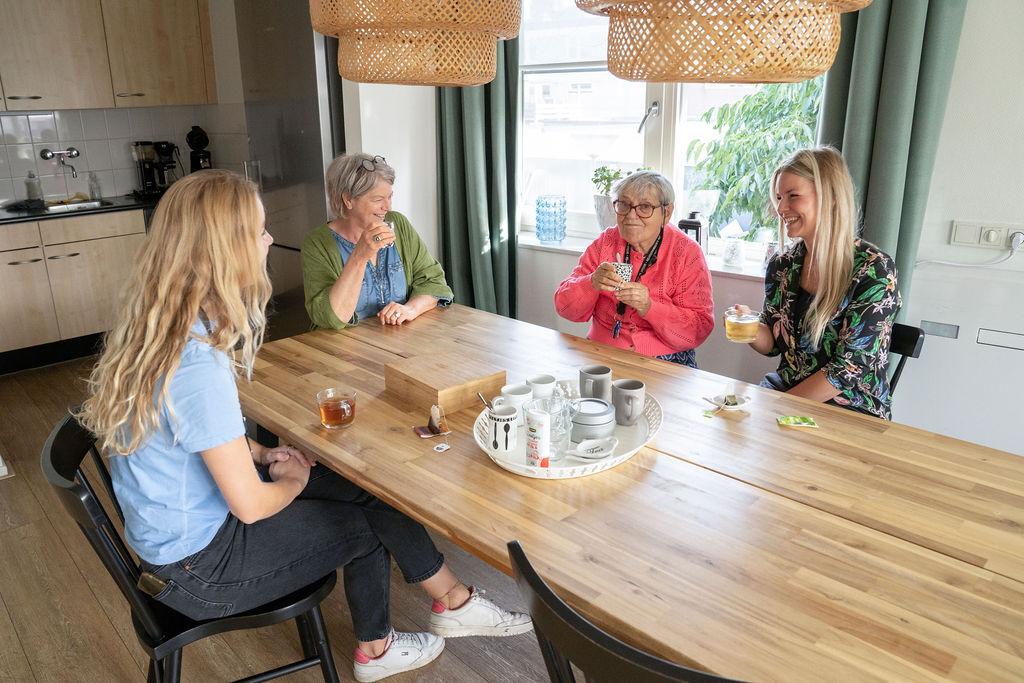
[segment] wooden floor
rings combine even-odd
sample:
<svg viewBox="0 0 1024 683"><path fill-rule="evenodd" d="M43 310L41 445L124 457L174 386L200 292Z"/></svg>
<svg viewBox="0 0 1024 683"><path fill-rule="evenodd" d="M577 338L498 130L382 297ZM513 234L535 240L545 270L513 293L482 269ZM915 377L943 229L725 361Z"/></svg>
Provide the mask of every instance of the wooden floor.
<svg viewBox="0 0 1024 683"><path fill-rule="evenodd" d="M0 481L0 681L145 681L146 656L135 640L126 603L78 529L66 515L42 475L38 464L40 449L53 424L83 397L83 381L92 361L78 361L0 377L0 454L15 476ZM388 681L546 681L542 659L532 633L508 638L465 638L448 640L443 656L423 670L392 678ZM185 648L182 680L207 682L238 679L301 657L301 650L292 622L273 627L216 636ZM440 538L436 541L464 582L486 588L489 597L506 606L522 609L522 604L512 580ZM351 654L355 643L340 581L323 606L337 665L344 680L351 680ZM398 630L426 630L430 604L420 590L406 585L395 570L392 576L392 621ZM283 680L321 680L318 670L306 670Z"/></svg>

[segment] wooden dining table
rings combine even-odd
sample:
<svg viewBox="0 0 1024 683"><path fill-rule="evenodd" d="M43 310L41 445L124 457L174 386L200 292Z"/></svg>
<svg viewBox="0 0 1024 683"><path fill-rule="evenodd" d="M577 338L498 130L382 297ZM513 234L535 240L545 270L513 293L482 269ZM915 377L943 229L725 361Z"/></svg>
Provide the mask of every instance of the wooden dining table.
<svg viewBox="0 0 1024 683"><path fill-rule="evenodd" d="M562 598L595 623L625 641L667 659L734 678L757 681L933 680L1024 681L1024 458L595 343L515 320L456 305L394 328L370 320L342 331L315 331L267 344L261 349L252 381L238 381L244 413L285 441L317 455L328 466L504 572L511 573L506 542L519 539L536 568ZM572 380L587 362L609 365L615 378L639 378L664 410L660 431L630 459L609 470L583 478L546 480L522 477L498 467L476 444L472 431L480 406L449 413L451 449L440 454L411 430L427 422L427 413L385 389L384 365L411 357L456 363L461 356L487 357L515 383L540 372ZM328 385L356 390L356 419L347 430L326 430L320 425L314 395ZM703 397L735 392L751 399L741 410L709 413ZM818 429L786 428L776 422L780 415L812 416Z"/></svg>

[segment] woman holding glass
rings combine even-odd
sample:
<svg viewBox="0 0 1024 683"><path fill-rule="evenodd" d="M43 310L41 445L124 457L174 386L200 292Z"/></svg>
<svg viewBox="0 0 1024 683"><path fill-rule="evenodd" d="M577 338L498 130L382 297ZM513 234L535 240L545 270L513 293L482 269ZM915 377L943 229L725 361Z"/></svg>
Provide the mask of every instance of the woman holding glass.
<svg viewBox="0 0 1024 683"><path fill-rule="evenodd" d="M375 315L384 325L401 325L436 307L449 305L454 297L440 264L432 257L406 217L391 209L395 172L383 157L364 154L341 155L331 163L326 172L326 188L334 219L308 234L301 247L306 308L314 327L340 329Z"/></svg>
<svg viewBox="0 0 1024 683"><path fill-rule="evenodd" d="M561 317L576 322L591 321L588 339L696 368L695 349L708 337L714 325L711 279L703 254L698 244L670 223L674 202L674 190L666 177L654 171L639 171L618 182L613 189L617 225L607 228L589 245L571 274L559 286L554 296L555 307Z"/></svg>
<svg viewBox="0 0 1024 683"><path fill-rule="evenodd" d="M852 180L843 157L831 146L798 151L775 170L771 180L773 205L779 216L780 245L787 235L793 243L770 260L765 277L765 302L751 347L765 356L781 355L777 373L770 373L760 384L799 396L887 419L891 419L891 401L886 370L892 327L901 303L894 260L875 246L856 237L857 211ZM748 306L738 305L726 313L750 314Z"/></svg>

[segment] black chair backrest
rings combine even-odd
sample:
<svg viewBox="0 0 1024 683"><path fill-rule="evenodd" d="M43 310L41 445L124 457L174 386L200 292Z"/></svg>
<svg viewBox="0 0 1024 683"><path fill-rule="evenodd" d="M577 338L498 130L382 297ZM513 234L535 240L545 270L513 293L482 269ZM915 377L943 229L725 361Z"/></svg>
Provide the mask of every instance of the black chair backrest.
<svg viewBox="0 0 1024 683"><path fill-rule="evenodd" d="M42 450L41 465L45 477L53 487L66 510L76 522L129 603L135 616L154 640L162 640L163 634L150 603L150 598L137 588L140 569L108 515L83 469L83 462L87 456L91 456L118 515L123 522L123 513L115 498L109 472L95 445L95 437L79 423L73 415L68 415L53 429Z"/></svg>
<svg viewBox="0 0 1024 683"><path fill-rule="evenodd" d="M588 681L629 681L633 683L660 683L673 682L714 683L732 680L676 664L639 650L615 638L587 620L558 597L533 568L517 540L507 544L514 575L534 623L534 630L552 682L569 683L575 681L573 665L583 673Z"/></svg>
<svg viewBox="0 0 1024 683"><path fill-rule="evenodd" d="M899 359L889 382L890 395L894 392L908 358L918 358L922 352L925 334L923 330L917 327L896 323L893 327L891 336L889 352L900 355Z"/></svg>

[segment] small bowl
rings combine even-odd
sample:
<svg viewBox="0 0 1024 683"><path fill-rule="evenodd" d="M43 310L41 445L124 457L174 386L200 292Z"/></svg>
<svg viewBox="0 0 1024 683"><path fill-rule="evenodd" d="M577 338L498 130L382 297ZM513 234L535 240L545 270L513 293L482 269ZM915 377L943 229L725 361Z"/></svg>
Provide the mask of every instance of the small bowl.
<svg viewBox="0 0 1024 683"><path fill-rule="evenodd" d="M736 403L735 405L727 405L725 402L725 395L716 395L710 400L721 409L730 411L734 410L738 410L751 401L749 397L739 395L735 395Z"/></svg>

